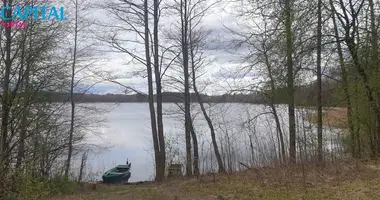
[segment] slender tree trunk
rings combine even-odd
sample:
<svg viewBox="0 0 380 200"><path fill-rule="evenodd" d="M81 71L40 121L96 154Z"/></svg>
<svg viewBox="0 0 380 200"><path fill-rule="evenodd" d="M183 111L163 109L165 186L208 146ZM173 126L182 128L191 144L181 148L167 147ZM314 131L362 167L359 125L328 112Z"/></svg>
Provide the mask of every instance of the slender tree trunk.
<svg viewBox="0 0 380 200"><path fill-rule="evenodd" d="M214 127L211 120L208 115L204 106L204 104L201 96L197 88L196 72L195 59L195 49L197 45L197 41L195 41L193 37L194 35L192 23L191 18L189 21L190 32L189 37L190 45L189 43L190 49L189 47L190 52L191 64L192 79L193 89L197 98L198 104L200 105L202 113L206 120L208 124L210 130L214 152L215 153L218 165L218 171L223 173L226 172L223 162L223 160L218 149ZM194 142L194 151L198 151L198 147ZM194 159L196 159L196 156L194 156ZM200 165L198 164L198 159L197 161L197 165ZM195 145L196 147L197 150L195 150ZM194 160L194 164L195 166L195 162ZM195 168L194 171L196 171ZM196 139L196 134L195 137Z"/></svg>
<svg viewBox="0 0 380 200"><path fill-rule="evenodd" d="M215 130L211 120L208 115L204 106L204 104L201 96L197 88L196 83L195 67L193 63L192 65L192 69L193 83L193 88L197 98L199 104L201 108L202 113L205 118L207 122L209 127L212 140L212 144L217 161L220 174L226 172L225 168L223 164L223 161L218 149L218 143L217 145Z"/></svg>
<svg viewBox="0 0 380 200"><path fill-rule="evenodd" d="M198 143L197 136L195 131L193 119L191 117L191 125L190 123L191 128L191 132L193 143L193 152L194 156L193 165L194 175L198 176L200 174L199 165L199 158ZM195 56L194 49L197 44L193 39L194 34L193 29L194 28L192 25L192 18L190 18L189 21L189 45L191 64L191 69L193 73L195 69ZM194 75L192 78L193 84L194 85L196 80L195 79Z"/></svg>
<svg viewBox="0 0 380 200"><path fill-rule="evenodd" d="M270 80L271 89L270 106L275 120L277 132L278 133L281 147L279 148L281 148L282 162L285 162L286 157L286 153L283 134L280 122L276 107L275 106L275 96L276 94L275 89L276 91L274 76L273 78L271 63L270 65L269 59L267 53L267 49L264 49L265 63L267 67L268 73Z"/></svg>
<svg viewBox="0 0 380 200"><path fill-rule="evenodd" d="M353 143L356 153L352 154L355 156L353 157L360 158L361 156L361 148L360 131L361 127L360 125L360 121L359 117L360 117L358 113L355 113L355 118L351 118L354 119L355 119L356 125L355 130L355 134L352 135L354 136L350 136L357 142L353 142ZM360 78L355 73L354 78L354 94L358 94L360 89L359 88L358 84L360 80ZM354 98L354 103L355 107L352 109L350 110L354 110L358 112L359 112L360 98L358 95L355 95ZM372 136L370 134L370 140L372 140ZM369 144L372 145L372 143ZM375 153L373 152L372 152L373 154Z"/></svg>
<svg viewBox="0 0 380 200"><path fill-rule="evenodd" d="M380 75L379 58L378 47L379 49L378 42L378 36L376 20L373 0L368 0L370 9L371 32L371 44L372 48L371 53L371 64L375 74ZM380 92L377 90L375 90L375 95L379 98L376 104L376 99L373 105L377 108L373 111L375 111L376 119L376 131L374 135L375 135L377 145L377 152L380 153L380 109L378 103L379 105L380 99Z"/></svg>
<svg viewBox="0 0 380 200"><path fill-rule="evenodd" d="M77 49L78 31L78 0L76 0L75 3L75 14L74 35L74 44L73 57L73 61L71 75L70 95L71 111L70 128L69 132L68 151L68 155L66 163L65 173L65 177L68 177L69 175L70 170L73 151L73 140L75 121L75 107L74 90L75 84L74 86L75 77L75 73L77 53Z"/></svg>
<svg viewBox="0 0 380 200"><path fill-rule="evenodd" d="M9 97L9 88L11 68L12 66L11 54L12 34L11 27L5 27L5 40L6 38L5 45L5 65L3 81L2 102L2 106L1 108L2 112L1 121L0 156L0 176L3 171L5 174L5 169L7 169L8 161L8 155L6 155L8 148L7 138L8 134L8 127L11 104ZM11 18L12 14L12 9L8 9L4 12L7 18ZM12 8L13 0L4 1L4 6L8 6Z"/></svg>
<svg viewBox="0 0 380 200"><path fill-rule="evenodd" d="M318 161L321 162L323 161L323 148L322 139L323 133L322 110L322 80L321 61L322 41L322 0L318 0L318 9L317 13L318 17L317 34L317 119L317 128L318 148Z"/></svg>
<svg viewBox="0 0 380 200"><path fill-rule="evenodd" d="M359 75L363 81L364 85L364 89L371 109L372 109L375 114L375 121L379 121L380 117L380 113L379 110L376 105L376 99L375 101L373 90L371 89L371 85L368 76L359 60L359 56L357 46L355 43L354 39L348 35L346 35L345 39L350 53L352 57L354 65ZM377 149L379 148L377 144L377 136L376 132L372 132L371 131L370 136L373 141L373 145L371 149L372 151L372 155L370 155L374 158L376 157L378 153ZM357 29L356 25L353 29ZM378 129L377 126L376 129Z"/></svg>
<svg viewBox="0 0 380 200"><path fill-rule="evenodd" d="M348 77L345 65L339 34L335 15L335 8L332 0L330 0L330 5L332 12L332 17L334 29L335 38L336 40L339 59L339 65L340 67L343 86L343 89L347 106L347 111L348 123L351 139L351 152L353 157L357 157L360 153L360 141L359 137L355 138L356 135L354 125L353 120L352 107L351 98L348 87Z"/></svg>
<svg viewBox="0 0 380 200"><path fill-rule="evenodd" d="M289 140L290 144L289 149L290 163L296 163L296 137L295 114L294 92L293 57L293 44L292 21L292 15L291 6L292 0L285 0L285 17L286 39L286 46L287 68L287 75L288 97L288 105L289 127Z"/></svg>
<svg viewBox="0 0 380 200"><path fill-rule="evenodd" d="M197 176L200 174L199 167L199 159L198 142L197 137L194 126L193 121L191 118L190 124L192 141L193 141L193 167L194 175Z"/></svg>
<svg viewBox="0 0 380 200"><path fill-rule="evenodd" d="M222 159L223 166L226 166L227 160L226 151L225 151L223 143L221 143L220 148L221 155ZM220 141L224 141L222 136L221 138L220 136Z"/></svg>
<svg viewBox="0 0 380 200"><path fill-rule="evenodd" d="M251 154L252 164L253 166L255 163L254 149L252 139L252 135L249 135L250 147Z"/></svg>
<svg viewBox="0 0 380 200"><path fill-rule="evenodd" d="M352 58L353 63L358 74L363 81L365 94L367 98L370 108L374 114L375 124L380 120L380 111L376 104L376 100L368 72L367 73L365 69L361 60L360 61L359 47L357 39L355 39L355 36L359 37L359 30L357 18L360 12L361 7L356 10L351 6L347 8L342 0L338 3L340 3L340 8L343 12L344 16L338 14L337 16L345 18L342 21L346 22L343 26L345 34L344 39L347 45L350 54ZM372 145L371 149L372 153L371 157L376 158L378 154L378 150L379 148L377 144L377 133L380 129L376 127L377 131L370 131L370 139L372 139ZM354 17L349 18L347 13ZM350 2L352 6L352 2L350 1Z"/></svg>
<svg viewBox="0 0 380 200"><path fill-rule="evenodd" d="M20 169L25 155L25 144L27 129L28 124L29 104L29 72L30 66L29 62L25 64L25 49L26 44L27 32L25 32L25 37L23 42L23 46L21 52L21 61L20 59L21 65L21 69L23 69L25 65L26 66L25 70L23 74L23 75L25 79L23 83L23 107L21 119L20 138L16 162L16 169ZM29 44L29 51L31 47Z"/></svg>
<svg viewBox="0 0 380 200"><path fill-rule="evenodd" d="M227 163L228 167L227 172L228 170L231 174L232 172L232 154L231 145L230 138L228 133L228 129L226 129L226 143L227 159Z"/></svg>
<svg viewBox="0 0 380 200"><path fill-rule="evenodd" d="M283 133L282 131L280 122L276 107L275 106L273 102L270 106L271 106L272 112L275 120L277 132L278 132L281 148L281 157L282 162L285 162L286 157L286 153L284 141Z"/></svg>
<svg viewBox="0 0 380 200"><path fill-rule="evenodd" d="M144 24L145 28L144 33L145 42L144 40L145 46L145 53L146 61L148 84L148 98L151 124L153 143L155 155L155 160L156 178L155 176L156 181L163 181L164 177L161 173L160 166L161 166L160 161L160 153L158 137L157 132L157 127L156 120L154 103L153 82L153 77L151 60L150 53L149 29L149 13L148 0L144 0Z"/></svg>
<svg viewBox="0 0 380 200"><path fill-rule="evenodd" d="M88 151L87 151L83 153L82 156L81 162L79 175L78 178L78 183L80 183L82 181L84 172L84 169L86 165L87 159Z"/></svg>
<svg viewBox="0 0 380 200"><path fill-rule="evenodd" d="M186 150L186 175L191 177L192 173L191 150L191 129L190 125L191 121L190 108L190 101L189 78L189 60L188 33L188 21L187 8L188 4L187 0L181 0L181 19L182 45L183 62L184 78L184 96L185 118L185 128Z"/></svg>
<svg viewBox="0 0 380 200"><path fill-rule="evenodd" d="M156 89L156 93L157 115L158 134L159 150L159 164L158 175L160 178L160 180L163 180L165 173L166 157L165 146L164 135L163 120L162 99L162 95L161 76L159 58L159 39L158 35L159 11L159 2L158 0L154 0L154 33L153 31L154 39L154 67L155 71Z"/></svg>

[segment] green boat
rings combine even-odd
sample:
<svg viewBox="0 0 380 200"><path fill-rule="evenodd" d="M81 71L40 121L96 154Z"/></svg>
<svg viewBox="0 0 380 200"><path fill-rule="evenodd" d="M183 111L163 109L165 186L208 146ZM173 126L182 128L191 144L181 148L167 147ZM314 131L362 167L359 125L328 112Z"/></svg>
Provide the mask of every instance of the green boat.
<svg viewBox="0 0 380 200"><path fill-rule="evenodd" d="M127 161L126 165L119 165L111 169L104 173L102 177L103 181L103 183L127 183L129 179L131 176L130 167L131 169L131 163L127 163L129 162Z"/></svg>

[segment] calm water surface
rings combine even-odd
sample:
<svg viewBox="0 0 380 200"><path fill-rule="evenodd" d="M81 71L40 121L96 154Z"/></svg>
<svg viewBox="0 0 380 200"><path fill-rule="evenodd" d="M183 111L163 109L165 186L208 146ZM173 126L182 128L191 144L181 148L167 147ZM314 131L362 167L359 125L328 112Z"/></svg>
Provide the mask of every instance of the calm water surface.
<svg viewBox="0 0 380 200"><path fill-rule="evenodd" d="M127 159L132 163L132 176L130 181L140 181L152 179L154 174L153 150L152 148L149 113L149 108L147 103L102 104L90 104L93 106L101 108L107 108L109 112L104 113L99 116L106 120L96 129L100 136L91 136L89 142L110 148L98 154L90 154L88 160L87 171L100 172L95 178L102 179L100 174L118 164L124 164ZM268 158L268 152L270 153L269 157L277 156L277 145L276 128L272 115L268 113L269 109L263 105L241 104L231 104L227 103L208 106L208 111L212 119L215 126L218 140L223 142L220 148L228 143L231 149L222 149L223 152L232 151L235 155L233 160L237 163L240 162L250 163L255 162L266 162ZM183 117L176 104L167 103L163 105L165 114L164 119L164 128L165 136L171 145L173 152L177 152L177 156L173 157L169 155L168 159L181 160L184 156L184 128ZM193 113L195 128L199 138L199 146L201 153L201 167L205 170L211 167L215 166L215 160L210 145L211 141L207 124L200 112L198 107L194 104ZM305 115L302 111L298 111L298 123L304 125L298 129L299 137L313 136L315 127L300 117ZM331 130L325 127L325 134L329 142L326 146L327 150L331 149L337 138L335 137L337 130ZM287 120L286 111L287 107L281 105L278 107L283 130L287 130ZM249 147L249 135L251 135L254 147L254 160L253 162Z"/></svg>

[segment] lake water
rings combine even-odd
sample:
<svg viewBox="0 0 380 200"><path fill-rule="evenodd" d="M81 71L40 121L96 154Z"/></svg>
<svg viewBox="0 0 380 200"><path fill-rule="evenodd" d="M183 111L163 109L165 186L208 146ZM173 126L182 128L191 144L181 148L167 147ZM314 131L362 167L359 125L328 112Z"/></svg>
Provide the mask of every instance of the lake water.
<svg viewBox="0 0 380 200"><path fill-rule="evenodd" d="M128 159L132 164L132 176L130 181L138 181L149 180L154 177L154 165L151 134L150 127L149 108L147 103L132 103L112 104L101 103L97 104L85 104L87 106L105 109L109 110L96 117L103 118L104 122L97 124L96 131L100 136L90 135L88 143L111 147L96 154L90 153L87 165L87 172L99 172L92 178L101 179L101 173L119 164L124 164ZM277 158L278 148L276 125L268 107L264 105L242 104L225 103L208 105L207 110L213 121L216 131L220 149L224 156L225 164L236 170L240 169L239 162L254 165L260 165L268 163ZM164 131L168 146L168 161L182 162L185 157L184 117L177 104L167 102L164 106ZM211 171L215 169L216 165L211 145L211 139L207 124L198 106L194 104L193 108L194 126L199 139L200 165L202 171ZM306 112L312 112L307 110L297 110L297 127L299 142L306 138L309 147L315 140L315 126L310 124L305 120ZM342 131L324 127L324 134L326 142L325 149L328 152L335 148L339 143L337 135ZM287 107L283 105L278 106L281 123L285 134L287 135ZM250 137L254 147L253 157L250 148ZM305 149L305 151L314 151L314 149ZM287 149L287 136L285 136ZM299 147L303 150L301 142Z"/></svg>

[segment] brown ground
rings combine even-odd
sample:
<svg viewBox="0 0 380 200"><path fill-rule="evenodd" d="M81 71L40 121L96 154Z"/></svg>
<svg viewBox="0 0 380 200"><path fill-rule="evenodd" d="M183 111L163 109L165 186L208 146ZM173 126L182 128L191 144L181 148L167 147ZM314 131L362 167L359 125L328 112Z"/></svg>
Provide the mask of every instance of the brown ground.
<svg viewBox="0 0 380 200"><path fill-rule="evenodd" d="M171 180L158 184L152 183L148 184L113 186L98 185L96 190L86 190L79 193L68 196L63 196L52 198L51 200L118 200L201 200L241 199L243 200L264 199L272 200L305 199L342 199L346 200L363 199L380 199L380 169L376 163L358 164L354 162L342 162L340 163L330 163L320 167L313 165L300 165L293 167L288 167L284 166L278 167L254 169L245 172L228 175L209 175L196 178L186 178Z"/></svg>

